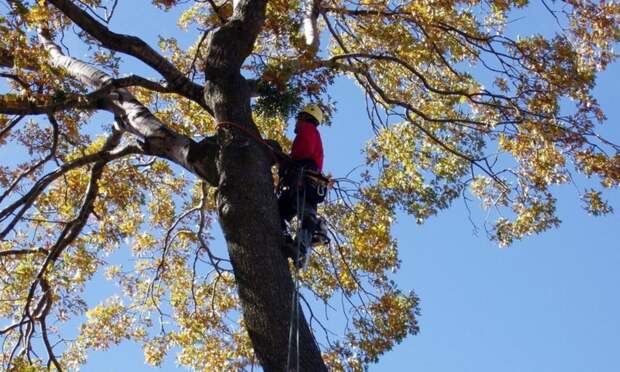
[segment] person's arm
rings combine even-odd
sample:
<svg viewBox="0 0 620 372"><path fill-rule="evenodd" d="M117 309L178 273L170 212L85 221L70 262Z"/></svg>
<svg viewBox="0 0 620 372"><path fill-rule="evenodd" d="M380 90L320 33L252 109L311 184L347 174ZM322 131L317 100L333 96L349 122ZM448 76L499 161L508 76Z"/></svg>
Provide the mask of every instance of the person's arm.
<svg viewBox="0 0 620 372"><path fill-rule="evenodd" d="M270 139L266 139L265 142L269 147L273 154L273 158L275 161L271 163L274 165L276 161L280 166L284 163L290 162L291 160L288 154L284 153L282 149L282 146L276 140Z"/></svg>

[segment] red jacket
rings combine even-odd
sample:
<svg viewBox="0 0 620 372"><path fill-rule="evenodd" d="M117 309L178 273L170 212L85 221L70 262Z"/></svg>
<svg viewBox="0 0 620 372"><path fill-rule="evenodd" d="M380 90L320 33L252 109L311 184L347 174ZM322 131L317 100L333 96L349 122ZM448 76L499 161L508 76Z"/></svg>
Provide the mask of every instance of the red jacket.
<svg viewBox="0 0 620 372"><path fill-rule="evenodd" d="M323 167L323 160L324 158L322 142L320 134L315 125L308 122L302 122L296 129L296 136L293 142L291 153L292 160L301 160L312 159L317 166L319 171L321 172Z"/></svg>

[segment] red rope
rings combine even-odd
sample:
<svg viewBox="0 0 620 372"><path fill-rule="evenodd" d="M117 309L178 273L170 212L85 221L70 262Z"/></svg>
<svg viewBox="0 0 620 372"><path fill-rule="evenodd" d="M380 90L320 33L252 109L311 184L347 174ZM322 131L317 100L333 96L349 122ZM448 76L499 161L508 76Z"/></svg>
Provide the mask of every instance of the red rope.
<svg viewBox="0 0 620 372"><path fill-rule="evenodd" d="M243 132L250 137L251 137L259 143L268 148L275 162L278 163L280 162L278 156L291 160L288 155L280 151L275 150L275 149L260 136L260 134L257 135L249 130L249 129L238 124L233 122L224 121L217 123L217 127L224 126L229 126L238 129Z"/></svg>
<svg viewBox="0 0 620 372"><path fill-rule="evenodd" d="M293 162L292 158L288 155L280 151L276 150L259 135L257 135L249 130L249 129L238 124L233 122L223 121L217 124L217 126L229 126L238 129L261 144L269 149L275 163L280 163L278 155L282 158L284 158L290 162ZM315 172L307 170L305 172L312 178L313 178L317 181L324 183L328 188L332 182L329 176L324 176L319 172Z"/></svg>

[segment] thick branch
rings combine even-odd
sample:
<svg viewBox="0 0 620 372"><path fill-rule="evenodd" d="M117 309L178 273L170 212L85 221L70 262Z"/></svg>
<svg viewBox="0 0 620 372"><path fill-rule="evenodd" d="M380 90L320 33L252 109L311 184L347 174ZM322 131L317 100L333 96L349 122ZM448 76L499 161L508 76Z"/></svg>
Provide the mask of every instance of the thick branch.
<svg viewBox="0 0 620 372"><path fill-rule="evenodd" d="M121 86L134 83L149 84L147 80L136 76L132 76L124 79L114 80L109 76L90 65L76 59L63 55L60 49L44 33L40 33L40 40L48 51L53 65L63 68L73 77L97 89L98 96L103 96L99 101L101 107L112 112L119 118L122 128L139 137L144 143L144 149L147 154L163 157L176 163L207 181L212 185L217 184L217 171L215 165L215 154L216 144L208 142L197 144L190 138L171 130L158 119L126 89L114 89L116 83Z"/></svg>
<svg viewBox="0 0 620 372"><path fill-rule="evenodd" d="M98 41L105 47L109 49L130 55L142 61L160 73L166 80L171 88L177 93L199 104L208 111L210 111L203 98L203 88L199 85L194 83L190 80L170 62L158 53L140 38L128 35L114 33L87 13L74 4L69 0L48 0L81 28Z"/></svg>
<svg viewBox="0 0 620 372"><path fill-rule="evenodd" d="M115 88L123 88L135 86L141 87L149 90L161 93L174 93L174 89L168 86L165 86L158 83L137 75L131 75L126 77L112 80L111 86Z"/></svg>
<svg viewBox="0 0 620 372"><path fill-rule="evenodd" d="M242 0L235 6L233 15L227 23L214 33L210 40L207 54L205 71L209 80L220 78L227 78L224 75L238 74L241 66L243 62L252 51L256 37L263 23L266 1L262 0Z"/></svg>
<svg viewBox="0 0 620 372"><path fill-rule="evenodd" d="M204 141L198 144L190 138L174 131L169 128L158 119L130 93L124 89L119 89L104 106L121 118L127 130L141 138L144 142L144 150L146 154L163 157L176 163L205 180L212 185L217 185L217 170L215 166L216 143Z"/></svg>
<svg viewBox="0 0 620 372"><path fill-rule="evenodd" d="M87 96L77 95L72 94L68 97L54 102L50 96L30 96L0 95L0 113L8 115L33 115L46 114L69 109L92 109L96 107L96 101Z"/></svg>

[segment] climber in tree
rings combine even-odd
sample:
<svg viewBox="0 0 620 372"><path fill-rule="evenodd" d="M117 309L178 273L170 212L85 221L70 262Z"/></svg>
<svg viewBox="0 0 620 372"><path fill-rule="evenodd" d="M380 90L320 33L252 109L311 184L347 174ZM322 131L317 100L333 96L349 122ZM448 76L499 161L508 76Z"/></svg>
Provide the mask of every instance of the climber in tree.
<svg viewBox="0 0 620 372"><path fill-rule="evenodd" d="M301 267L305 264L306 254L312 245L327 243L328 239L324 221L317 216L317 204L324 200L326 191L325 184L321 182L324 155L321 137L317 128L323 120L323 113L318 105L307 105L296 115L295 136L290 155L291 161L284 161L280 163L280 180L278 202L281 218L282 229L287 242L285 253L295 261L297 267ZM287 227L289 221L298 213L302 215L302 224L294 242ZM299 252L295 251L299 247Z"/></svg>

